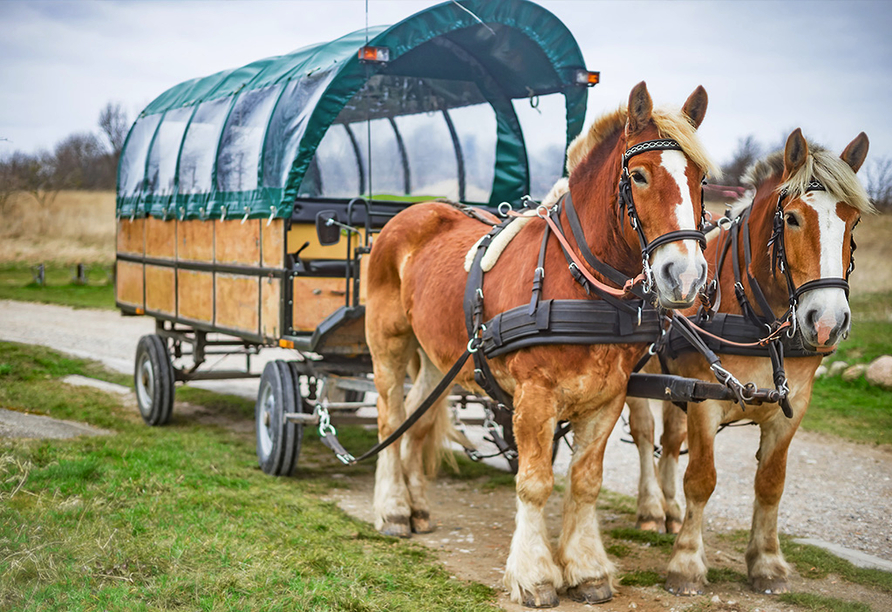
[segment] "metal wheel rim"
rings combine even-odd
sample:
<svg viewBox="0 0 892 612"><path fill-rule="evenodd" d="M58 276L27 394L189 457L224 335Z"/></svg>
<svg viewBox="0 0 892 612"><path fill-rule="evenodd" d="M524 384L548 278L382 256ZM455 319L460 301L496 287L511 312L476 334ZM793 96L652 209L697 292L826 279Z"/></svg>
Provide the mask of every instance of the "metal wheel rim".
<svg viewBox="0 0 892 612"><path fill-rule="evenodd" d="M273 443L271 430L273 417L275 413L275 396L271 384L267 382L262 388L259 405L261 409L257 412L256 419L257 441L259 450L264 460L272 454Z"/></svg>
<svg viewBox="0 0 892 612"><path fill-rule="evenodd" d="M151 414L154 397L154 386L155 378L152 364L148 354L144 352L140 355L140 359L137 365L136 389L139 408L142 414L147 416Z"/></svg>

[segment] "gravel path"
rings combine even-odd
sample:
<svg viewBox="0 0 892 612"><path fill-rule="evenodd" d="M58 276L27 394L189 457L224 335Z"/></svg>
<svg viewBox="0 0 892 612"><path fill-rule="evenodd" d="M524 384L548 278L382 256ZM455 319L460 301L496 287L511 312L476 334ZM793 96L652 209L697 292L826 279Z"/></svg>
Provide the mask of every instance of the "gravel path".
<svg viewBox="0 0 892 612"><path fill-rule="evenodd" d="M790 448L785 494L780 506L779 527L782 532L811 537L862 551L892 562L892 453L889 449L857 444L819 434L799 431ZM123 317L112 311L76 310L67 307L0 301L0 339L47 346L78 356L95 359L118 371L131 373L136 345L140 336L154 332L154 320L144 317ZM709 528L715 530L749 527L753 499L752 482L755 471L759 435L757 427L740 427L718 435L716 444L718 483L707 509ZM633 445L621 442L625 435L620 422L612 434L606 454L604 486L609 490L637 496L638 459ZM252 397L256 396L257 380L240 381L207 381L201 387ZM252 370L259 372L266 361L288 355L287 351L272 348L252 360ZM559 471L565 472L570 453L563 447L556 463ZM233 367L224 361L216 367ZM682 457L682 471L686 465L686 457Z"/></svg>

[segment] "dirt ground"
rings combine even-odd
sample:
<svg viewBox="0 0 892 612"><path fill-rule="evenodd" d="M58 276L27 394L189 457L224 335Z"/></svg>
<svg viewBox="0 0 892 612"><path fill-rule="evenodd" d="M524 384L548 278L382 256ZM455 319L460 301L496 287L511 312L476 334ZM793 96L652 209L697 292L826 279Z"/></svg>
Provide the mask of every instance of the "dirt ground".
<svg viewBox="0 0 892 612"><path fill-rule="evenodd" d="M517 612L527 609L510 601L501 583L514 525L514 490L509 487L481 488L479 483L452 480L445 478L436 482L429 491L436 529L433 533L413 536L413 540L434 550L448 571L459 579L484 583L499 592L498 604L508 612ZM746 584L738 582L723 582L706 586L704 595L693 597L677 597L665 591L661 585L646 587L618 586L611 602L595 606L576 603L563 596L558 610L570 612L597 609L606 612L633 610L648 612L682 611L691 608L713 612L784 612L797 609L774 598L750 592ZM875 611L892 610L892 596L841 581L831 575L822 580L807 580L794 573L791 582L792 590L866 603ZM340 475L346 487L330 491L328 498L350 515L368 522L373 520L371 503L373 487L372 476L344 470ZM667 550L631 541L621 541L631 552L621 559L611 557L620 572L653 571L664 577L669 554ZM745 575L744 543L736 543L722 537L723 531L707 529L704 534L710 567L731 569ZM602 534L613 529L634 527L634 516L603 509L599 514ZM560 530L561 508L561 493L554 493L547 504L548 530L556 542ZM605 543L618 541L605 537Z"/></svg>

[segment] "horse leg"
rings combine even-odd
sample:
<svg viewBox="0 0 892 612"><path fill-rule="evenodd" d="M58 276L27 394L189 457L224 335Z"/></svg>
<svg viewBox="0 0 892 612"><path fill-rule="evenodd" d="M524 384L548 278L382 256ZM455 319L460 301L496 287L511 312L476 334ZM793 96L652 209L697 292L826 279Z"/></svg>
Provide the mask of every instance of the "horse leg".
<svg viewBox="0 0 892 612"><path fill-rule="evenodd" d="M558 606L559 602L556 590L562 586L562 572L554 561L545 523L544 507L553 489L554 479L551 461L553 437L556 420L555 400L551 391L528 380L515 388L513 426L519 454L516 481L517 502L516 523L503 580L512 600L528 607L541 608Z"/></svg>
<svg viewBox="0 0 892 612"><path fill-rule="evenodd" d="M654 419L647 399L627 397L625 402L629 407L629 419L631 434L639 453L640 471L638 493L636 526L640 529L646 531L658 531L666 519L663 504L663 495L656 474L654 455Z"/></svg>
<svg viewBox="0 0 892 612"><path fill-rule="evenodd" d="M427 479L435 475L439 462L444 434L450 425L446 404L447 390L428 411L403 435L401 452L402 468L409 494L411 507L411 530L416 533L427 533L434 530L430 518L430 506L426 495ZM419 360L414 359L410 369L414 383L405 401L407 416L414 412L442 380L443 375L433 364L423 350L418 350Z"/></svg>
<svg viewBox="0 0 892 612"><path fill-rule="evenodd" d="M375 385L379 394L377 402L378 439L383 440L399 427L405 418L403 397L407 366L417 349L418 344L402 312L397 313L396 309L389 309L390 318L397 319L366 328L373 359ZM410 496L405 482L400 455L400 444L393 444L380 452L377 458L374 495L375 529L386 535L409 537L411 509Z"/></svg>
<svg viewBox="0 0 892 612"><path fill-rule="evenodd" d="M663 402L662 410L663 418L663 433L661 437L662 452L658 465L660 484L665 503L666 523L666 533L676 534L680 531L684 515L678 489L678 466L681 447L687 437L687 416L678 406L670 402Z"/></svg>
<svg viewBox="0 0 892 612"><path fill-rule="evenodd" d="M693 595L702 593L702 588L706 583L707 564L702 535L703 514L705 506L715 487L716 475L714 456L714 439L722 414L721 406L715 402L708 401L688 408L688 436L689 460L684 479L684 489L687 509L681 529L676 539L668 567L668 576L665 586L667 590L678 595Z"/></svg>
<svg viewBox="0 0 892 612"><path fill-rule="evenodd" d="M789 567L783 557L777 533L778 508L784 487L788 447L804 411L795 411L793 419L788 419L778 410L772 418L761 424L760 448L757 454L758 466L755 478L755 500L751 535L746 554L749 581L752 589L758 592L770 594L784 593L789 591L788 581Z"/></svg>
<svg viewBox="0 0 892 612"><path fill-rule="evenodd" d="M602 603L610 600L613 595L611 583L614 567L607 557L600 535L596 509L596 504L602 482L604 453L609 436L622 410L624 398L620 395L573 424L575 450L570 468L570 485L565 495L559 554L569 595L572 599L586 603Z"/></svg>

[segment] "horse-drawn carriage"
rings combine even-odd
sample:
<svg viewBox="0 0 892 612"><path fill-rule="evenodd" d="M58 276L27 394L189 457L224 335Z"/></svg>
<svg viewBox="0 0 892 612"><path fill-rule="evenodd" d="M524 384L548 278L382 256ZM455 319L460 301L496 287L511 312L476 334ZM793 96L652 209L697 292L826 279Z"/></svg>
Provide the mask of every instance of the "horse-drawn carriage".
<svg viewBox="0 0 892 612"><path fill-rule="evenodd" d="M871 209L854 175L867 153L867 136L859 135L839 158L810 148L797 130L778 164L754 182L760 211L751 249L750 207L739 207L724 223L724 252L706 247L701 182L713 166L695 136L708 102L699 86L680 109L656 109L643 82L631 91L628 106L606 115L581 136L588 89L599 77L587 70L572 34L553 14L525 0L466 0L433 6L393 26L369 29L173 87L147 106L128 134L119 165L116 303L125 314L154 316L157 332L139 340L134 376L140 413L151 426L170 421L176 381L252 377L249 358L268 346L289 349L291 356L265 365L255 412L258 460L267 474L290 474L296 462L304 426L312 423L345 464L357 461L338 442L330 421L363 406L364 392L378 391L379 450L403 434L404 455L393 445L378 456L375 499L376 527L399 536L431 529L421 459L426 435L440 426L423 414L460 381L459 403L482 402L491 439L518 472L518 519L505 579L514 599L536 607L555 605L562 584L573 598L592 603L609 600L611 565L600 542L595 511L604 446L627 396L687 402L733 400L734 409L706 402L692 428L707 439L724 417L737 420L746 406L764 428L780 427L787 445L806 407L815 366L848 328L846 295L854 245L847 244L859 212ZM553 445L570 427L577 431L560 548L553 557L541 513L554 479L549 466ZM705 581L699 514L681 532L666 585L679 592L696 593ZM773 591L786 589L786 570L769 519L747 554L753 586ZM761 361L745 385L722 366L718 356L735 346ZM834 230L843 262L808 261L824 225ZM208 355L243 353L244 370L207 368ZM789 387L783 365L785 337L808 340L788 354L800 358ZM703 493L688 504L700 510L710 492L708 453L688 470L703 470ZM663 374L635 374L647 355L663 350ZM672 375L671 360L693 353L693 378ZM670 312L693 308L701 294L705 303L691 320ZM775 517L779 493L759 502ZM546 203L533 205L565 172L569 179L554 186ZM716 257L709 286L704 249ZM804 206L823 221L808 230ZM721 304L721 284L740 304ZM408 372L415 384L404 398Z"/></svg>

